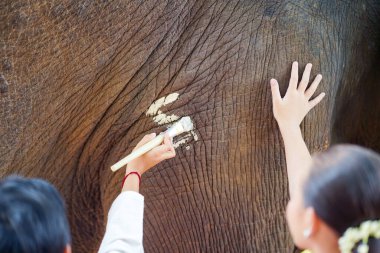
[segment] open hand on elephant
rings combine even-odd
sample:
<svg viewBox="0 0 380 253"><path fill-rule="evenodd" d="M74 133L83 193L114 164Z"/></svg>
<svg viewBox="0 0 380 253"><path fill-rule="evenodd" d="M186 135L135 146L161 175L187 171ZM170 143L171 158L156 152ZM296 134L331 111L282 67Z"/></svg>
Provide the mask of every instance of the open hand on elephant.
<svg viewBox="0 0 380 253"><path fill-rule="evenodd" d="M309 82L312 65L311 62L307 64L299 85L298 84L299 75L298 74L298 62L293 62L292 67L291 76L286 94L282 99L277 80L273 79L270 80L272 93L273 112L274 116L281 128L285 127L298 127L308 112L320 102L326 94L322 93L312 100L309 99L313 96L322 78L322 74L318 74L308 89L306 89Z"/></svg>

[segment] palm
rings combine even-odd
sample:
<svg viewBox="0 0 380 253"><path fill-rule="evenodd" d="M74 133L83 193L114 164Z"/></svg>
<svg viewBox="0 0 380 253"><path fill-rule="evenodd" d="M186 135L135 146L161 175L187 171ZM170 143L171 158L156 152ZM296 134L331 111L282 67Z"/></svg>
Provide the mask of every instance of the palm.
<svg viewBox="0 0 380 253"><path fill-rule="evenodd" d="M309 83L310 73L312 65L310 63L306 65L301 81L298 86L298 63L294 61L292 68L291 76L288 89L284 98L282 98L279 91L279 87L277 81L274 79L271 80L272 97L273 103L273 110L274 116L277 121L280 125L285 124L292 124L299 125L308 112L322 100L326 93L321 93L315 98L311 100L310 99L315 92L322 78L320 74L316 77L308 89L306 89Z"/></svg>

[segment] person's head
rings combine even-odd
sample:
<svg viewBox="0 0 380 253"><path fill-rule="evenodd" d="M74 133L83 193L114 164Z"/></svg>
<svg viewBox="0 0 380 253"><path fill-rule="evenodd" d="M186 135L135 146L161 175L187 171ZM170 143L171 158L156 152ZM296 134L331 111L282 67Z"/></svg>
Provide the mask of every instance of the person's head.
<svg viewBox="0 0 380 253"><path fill-rule="evenodd" d="M287 212L287 217L292 236L297 246L304 248L316 249L323 244L333 244L337 245L338 240L348 228L357 227L363 222L371 220L375 221L380 219L380 156L374 152L367 149L352 145L337 145L330 148L326 151L313 156L313 160L310 173L305 181L302 189L297 190L288 205ZM380 252L380 243L379 239L371 238L369 241L369 253ZM356 252L357 243L353 252Z"/></svg>
<svg viewBox="0 0 380 253"><path fill-rule="evenodd" d="M28 179L16 176L10 176L0 181L0 252L15 253L58 253L71 252L70 245L71 241L69 227L66 216L64 203L59 193L52 185L45 181L40 179Z"/></svg>

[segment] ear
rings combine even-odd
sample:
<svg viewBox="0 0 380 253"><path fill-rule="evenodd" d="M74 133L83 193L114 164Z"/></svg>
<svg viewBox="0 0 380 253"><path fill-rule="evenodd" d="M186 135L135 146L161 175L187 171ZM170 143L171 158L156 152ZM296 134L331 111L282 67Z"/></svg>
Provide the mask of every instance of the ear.
<svg viewBox="0 0 380 253"><path fill-rule="evenodd" d="M72 253L71 246L72 245L67 244L65 248L64 253Z"/></svg>
<svg viewBox="0 0 380 253"><path fill-rule="evenodd" d="M319 230L321 221L314 209L315 208L309 207L307 209L306 207L305 220L305 230L309 230L309 237L310 237L316 234Z"/></svg>

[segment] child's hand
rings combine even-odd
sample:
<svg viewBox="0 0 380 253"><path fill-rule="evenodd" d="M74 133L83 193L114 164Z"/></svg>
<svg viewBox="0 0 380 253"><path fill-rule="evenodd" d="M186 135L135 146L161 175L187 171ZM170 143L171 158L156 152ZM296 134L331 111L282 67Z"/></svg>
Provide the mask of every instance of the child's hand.
<svg viewBox="0 0 380 253"><path fill-rule="evenodd" d="M148 170L160 162L164 160L169 159L175 157L176 153L171 140L169 136L165 134L164 142L163 144L151 150L145 154L141 156L130 162L127 166L127 173L133 171L137 171L141 175ZM143 139L135 146L134 150L140 147L151 140L156 137L156 133L152 133L143 137Z"/></svg>
<svg viewBox="0 0 380 253"><path fill-rule="evenodd" d="M317 88L322 78L321 74L317 75L313 82L307 90L306 89L308 85L312 64L307 64L301 81L297 88L298 80L298 62L293 62L289 86L284 98L281 98L278 82L274 79L270 80L271 85L274 116L280 127L290 127L299 126L308 112L322 100L326 93L322 93L312 100L310 100Z"/></svg>

